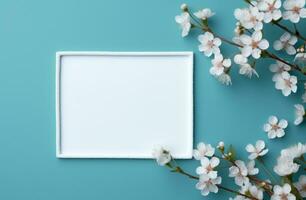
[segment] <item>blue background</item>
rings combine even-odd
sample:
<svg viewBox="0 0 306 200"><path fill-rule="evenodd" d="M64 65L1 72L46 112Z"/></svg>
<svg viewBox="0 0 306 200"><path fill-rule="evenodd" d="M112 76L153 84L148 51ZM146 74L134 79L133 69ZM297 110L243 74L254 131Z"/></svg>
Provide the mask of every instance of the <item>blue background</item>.
<svg viewBox="0 0 306 200"><path fill-rule="evenodd" d="M200 193L194 188L195 182L177 174L169 173L167 169L158 167L152 160L67 159L56 159L55 151L55 52L65 50L78 51L195 51L195 142L203 141L216 144L220 139L241 149L238 155L245 157L244 146L248 143L253 143L258 139L265 139L271 152L266 158L269 165L273 165L280 149L298 141L305 141L305 125L297 127L293 126L293 104L300 102L301 88L298 95L286 98L274 88L268 68L270 61L261 63L257 68L261 79L248 79L233 72L233 84L230 88L219 84L209 73L210 61L197 51L197 32L192 33L189 38L181 38L179 29L173 17L180 12L179 6L183 1L177 0L166 1L160 0L52 0L48 1L36 0L0 0L0 168L0 199L11 200L43 200L120 199L146 200L161 199L202 199ZM213 27L224 36L232 37L235 21L233 15L234 8L244 6L243 1L213 0L190 0L186 2L195 10L205 7L211 7L217 14L213 19ZM261 127L272 114L289 120L290 124L284 139L268 140ZM188 171L193 171L198 162L189 161L179 161ZM269 32L271 37L278 37L282 32L273 26ZM227 55L234 55L232 49L223 47ZM228 194L222 192L218 199L224 199ZM217 196L212 195L206 199L215 199Z"/></svg>

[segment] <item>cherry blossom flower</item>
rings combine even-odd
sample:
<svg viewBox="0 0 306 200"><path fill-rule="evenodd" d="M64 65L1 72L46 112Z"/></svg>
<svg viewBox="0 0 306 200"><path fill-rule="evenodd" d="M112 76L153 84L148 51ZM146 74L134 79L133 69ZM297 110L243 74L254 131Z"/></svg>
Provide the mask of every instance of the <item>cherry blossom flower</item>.
<svg viewBox="0 0 306 200"><path fill-rule="evenodd" d="M210 72L212 75L219 76L224 73L225 68L229 68L231 65L231 60L229 59L224 59L222 55L220 54L216 54L214 58L211 62L213 66L210 68Z"/></svg>
<svg viewBox="0 0 306 200"><path fill-rule="evenodd" d="M209 32L205 32L205 33L198 36L198 40L199 40L201 44L199 46L199 50L200 52L204 52L205 55L209 57L214 54L219 54L220 52L219 46L222 44L221 40L219 38L215 38L213 34Z"/></svg>
<svg viewBox="0 0 306 200"><path fill-rule="evenodd" d="M305 110L304 106L300 104L296 104L295 107L295 119L294 124L297 125L301 124L304 120L305 116L306 118Z"/></svg>
<svg viewBox="0 0 306 200"><path fill-rule="evenodd" d="M243 47L241 50L242 54L244 57L248 57L251 55L256 59L260 58L260 57L262 50L266 50L269 46L269 42L265 39L262 39L262 32L260 31L256 31L254 32L253 32L252 36L251 36L244 34L240 36L240 39L243 45Z"/></svg>
<svg viewBox="0 0 306 200"><path fill-rule="evenodd" d="M244 184L249 182L249 180L247 176L248 174L248 170L244 162L240 160L236 160L235 163L235 165L230 167L229 170L229 177L233 177L235 178L235 182L237 185L242 186Z"/></svg>
<svg viewBox="0 0 306 200"><path fill-rule="evenodd" d="M182 37L183 37L187 36L191 28L190 17L189 13L188 12L184 12L182 13L180 14L182 15L177 15L175 18L175 20L180 26L182 30L182 35L181 33Z"/></svg>
<svg viewBox="0 0 306 200"><path fill-rule="evenodd" d="M210 159L206 157L203 157L201 160L201 166L197 167L196 172L197 174L201 175L205 175L212 179L218 178L217 177L217 171L214 171L215 168L219 165L220 161L217 157L213 157Z"/></svg>
<svg viewBox="0 0 306 200"><path fill-rule="evenodd" d="M263 199L263 190L250 183L245 183L247 184L243 185L239 191L242 194L246 195L251 196L256 199L261 200ZM250 200L250 199L240 195L237 195L235 199L236 200Z"/></svg>
<svg viewBox="0 0 306 200"><path fill-rule="evenodd" d="M209 8L204 8L206 9L203 9L199 11L194 13L195 16L200 19L205 20L213 16L214 15L216 14L212 12Z"/></svg>
<svg viewBox="0 0 306 200"><path fill-rule="evenodd" d="M245 149L246 149L246 151L250 153L249 157L247 157L251 160L253 160L257 158L257 157L261 157L265 155L267 152L268 154L268 149L265 149L265 145L264 141L260 140L258 140L255 145L255 146L251 144L248 144Z"/></svg>
<svg viewBox="0 0 306 200"><path fill-rule="evenodd" d="M248 175L255 175L259 173L259 169L257 168L255 168L255 162L256 161L252 160L250 162L249 161L247 165Z"/></svg>
<svg viewBox="0 0 306 200"><path fill-rule="evenodd" d="M207 196L210 192L215 193L219 192L218 191L218 189L217 185L221 184L222 180L221 176L214 179L212 179L204 175L205 176L200 176L199 181L196 185L196 188L199 190L201 190L201 194L204 196Z"/></svg>
<svg viewBox="0 0 306 200"><path fill-rule="evenodd" d="M240 23L244 28L249 29L253 29L256 31L260 30L263 28L263 24L262 22L264 17L264 13L260 12L259 11L257 7L250 6L249 8L240 9L236 9L234 13L235 17Z"/></svg>
<svg viewBox="0 0 306 200"><path fill-rule="evenodd" d="M219 82L221 82L223 84L227 85L231 85L232 84L230 75L226 73L222 73L221 75L217 76L215 76Z"/></svg>
<svg viewBox="0 0 306 200"><path fill-rule="evenodd" d="M295 93L296 93L297 89L297 77L289 74L288 72L283 72L278 80L276 80L275 84L275 88L282 91L283 95L285 96L289 96L292 92Z"/></svg>
<svg viewBox="0 0 306 200"><path fill-rule="evenodd" d="M281 75L283 72L287 72L291 70L291 67L288 65L282 62L278 61L277 60L275 64L271 64L269 68L271 72L276 73L273 76L272 80L275 82L280 78L283 76Z"/></svg>
<svg viewBox="0 0 306 200"><path fill-rule="evenodd" d="M293 23L298 23L300 20L300 18L306 18L306 9L304 8L305 4L305 0L285 0L283 4L283 6L285 10L283 13L283 17L285 20L289 20Z"/></svg>
<svg viewBox="0 0 306 200"><path fill-rule="evenodd" d="M273 189L273 195L271 196L271 200L295 200L296 198L293 194L289 193L291 192L291 186L287 183L282 186L284 187L278 186L280 185L275 185Z"/></svg>
<svg viewBox="0 0 306 200"><path fill-rule="evenodd" d="M162 147L157 147L154 149L153 150L152 154L153 156L156 160L158 164L158 165L163 166L170 162L171 161L171 157L170 152Z"/></svg>
<svg viewBox="0 0 306 200"><path fill-rule="evenodd" d="M294 183L294 185L299 192L301 196L301 197L306 198L306 175L301 175L299 178L298 182Z"/></svg>
<svg viewBox="0 0 306 200"><path fill-rule="evenodd" d="M280 37L280 40L276 40L273 45L274 49L278 51L282 50L284 48L287 53L287 54L292 55L296 54L296 50L294 46L297 42L298 40L296 36L292 36L290 33L286 32Z"/></svg>
<svg viewBox="0 0 306 200"><path fill-rule="evenodd" d="M247 58L241 55L242 54L237 54L234 58L234 62L240 66L239 73L239 74L244 75L250 78L251 78L253 74L257 76L258 77L259 77L258 73L256 71L251 65L246 62L248 62Z"/></svg>
<svg viewBox="0 0 306 200"><path fill-rule="evenodd" d="M281 0L260 0L256 6L258 9L264 13L264 16L263 21L266 23L268 23L272 21L273 20L275 21L281 18L282 16L282 14L280 10L281 4Z"/></svg>
<svg viewBox="0 0 306 200"><path fill-rule="evenodd" d="M284 136L285 134L284 128L285 129L286 129L288 125L288 124L287 120L281 119L279 122L278 119L276 116L270 116L268 120L268 123L264 124L263 129L266 133L267 131L268 137L269 139L273 139L277 137L279 138Z"/></svg>
<svg viewBox="0 0 306 200"><path fill-rule="evenodd" d="M193 155L196 160L200 160L206 156L208 157L212 157L213 156L215 152L215 148L213 148L210 144L206 144L202 142L200 142L197 146L197 150L196 148L193 152Z"/></svg>
<svg viewBox="0 0 306 200"><path fill-rule="evenodd" d="M294 162L294 159L299 157L306 153L306 144L298 143L298 144L282 150L280 155L277 160L277 164L274 167L274 172L278 174L280 176L285 176L295 173L299 170L300 165Z"/></svg>

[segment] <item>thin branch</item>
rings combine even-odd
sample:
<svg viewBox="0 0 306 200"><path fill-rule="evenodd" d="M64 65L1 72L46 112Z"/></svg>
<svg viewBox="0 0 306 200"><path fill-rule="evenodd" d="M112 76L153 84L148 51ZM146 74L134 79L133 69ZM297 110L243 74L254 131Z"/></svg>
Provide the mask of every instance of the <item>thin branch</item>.
<svg viewBox="0 0 306 200"><path fill-rule="evenodd" d="M305 42L306 42L306 38L304 37L300 34L298 33L300 32L295 32L290 30L290 29L285 26L281 24L277 21L272 21L273 24L282 29L293 35L294 35L299 38Z"/></svg>

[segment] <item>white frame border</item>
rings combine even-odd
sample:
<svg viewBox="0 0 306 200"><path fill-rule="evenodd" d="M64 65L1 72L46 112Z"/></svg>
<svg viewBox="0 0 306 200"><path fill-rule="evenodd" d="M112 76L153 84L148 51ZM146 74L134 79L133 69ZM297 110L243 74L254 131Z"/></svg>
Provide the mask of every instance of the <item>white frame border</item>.
<svg viewBox="0 0 306 200"><path fill-rule="evenodd" d="M55 94L56 102L56 157L59 158L109 158L120 159L118 158L127 159L152 159L152 156L147 156L131 155L127 157L120 156L100 155L85 155L87 154L80 155L76 154L70 155L61 153L61 110L60 99L61 77L61 57L64 56L189 56L190 58L191 75L192 84L190 89L191 93L191 110L190 117L192 124L190 132L191 134L190 149L186 156L175 156L176 159L191 159L192 157L193 146L194 134L194 89L193 91L194 83L194 56L193 52L189 51L171 52L121 52L99 51L57 51L56 54L56 84L55 82L56 88L56 96Z"/></svg>

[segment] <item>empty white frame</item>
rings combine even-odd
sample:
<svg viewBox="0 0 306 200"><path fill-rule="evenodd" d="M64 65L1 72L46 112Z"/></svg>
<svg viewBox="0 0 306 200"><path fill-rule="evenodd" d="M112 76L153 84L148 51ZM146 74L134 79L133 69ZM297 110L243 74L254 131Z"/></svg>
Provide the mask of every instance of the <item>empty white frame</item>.
<svg viewBox="0 0 306 200"><path fill-rule="evenodd" d="M170 150L174 158L191 158L193 145L193 52L57 52L56 57L56 112L57 157L62 158L152 158L152 149L157 146L163 146Z"/></svg>

